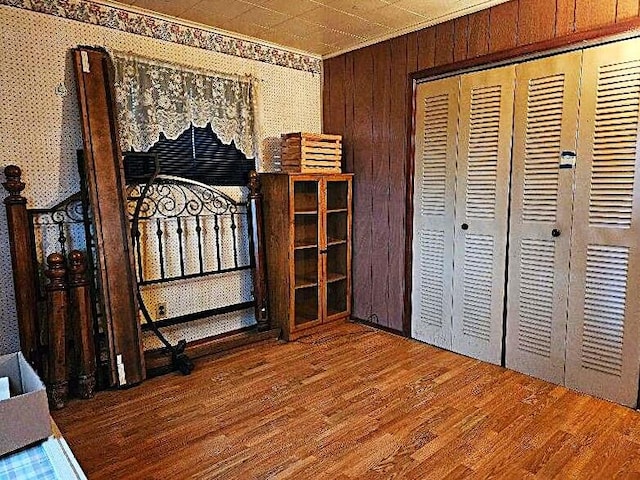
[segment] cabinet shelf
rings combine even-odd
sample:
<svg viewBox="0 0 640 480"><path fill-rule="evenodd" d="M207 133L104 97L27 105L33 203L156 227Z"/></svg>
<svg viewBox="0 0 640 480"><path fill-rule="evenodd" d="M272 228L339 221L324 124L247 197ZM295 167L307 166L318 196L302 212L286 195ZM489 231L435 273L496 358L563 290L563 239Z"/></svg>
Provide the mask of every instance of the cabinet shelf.
<svg viewBox="0 0 640 480"><path fill-rule="evenodd" d="M334 238L328 238L327 241L327 246L329 247L337 245L346 244L346 239Z"/></svg>
<svg viewBox="0 0 640 480"><path fill-rule="evenodd" d="M317 215L319 211L315 210L296 210L295 213L297 215Z"/></svg>
<svg viewBox="0 0 640 480"><path fill-rule="evenodd" d="M327 210L327 214L338 213L344 213L348 212L348 209L346 208L337 208L339 209L335 209Z"/></svg>
<svg viewBox="0 0 640 480"><path fill-rule="evenodd" d="M312 238L314 239L299 239L295 241L295 249L297 250L306 249L317 248L316 238Z"/></svg>
<svg viewBox="0 0 640 480"><path fill-rule="evenodd" d="M337 282L342 280L346 280L347 276L345 274L339 273L329 273L328 271L326 278L326 282L329 283Z"/></svg>
<svg viewBox="0 0 640 480"><path fill-rule="evenodd" d="M296 276L295 281L295 290L313 287L317 287L318 283L318 282L317 278L313 277Z"/></svg>

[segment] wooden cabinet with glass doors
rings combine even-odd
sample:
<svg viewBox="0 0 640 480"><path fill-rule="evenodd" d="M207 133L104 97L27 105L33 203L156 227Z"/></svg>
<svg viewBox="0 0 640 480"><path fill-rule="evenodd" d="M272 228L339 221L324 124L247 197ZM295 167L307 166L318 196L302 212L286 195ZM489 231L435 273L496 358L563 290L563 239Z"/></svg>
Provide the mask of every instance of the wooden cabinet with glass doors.
<svg viewBox="0 0 640 480"><path fill-rule="evenodd" d="M272 322L281 326L285 340L292 340L308 332L310 328L348 317L351 312L351 227L352 174L321 174L267 173L261 175L264 211L266 259L269 290L269 305Z"/></svg>

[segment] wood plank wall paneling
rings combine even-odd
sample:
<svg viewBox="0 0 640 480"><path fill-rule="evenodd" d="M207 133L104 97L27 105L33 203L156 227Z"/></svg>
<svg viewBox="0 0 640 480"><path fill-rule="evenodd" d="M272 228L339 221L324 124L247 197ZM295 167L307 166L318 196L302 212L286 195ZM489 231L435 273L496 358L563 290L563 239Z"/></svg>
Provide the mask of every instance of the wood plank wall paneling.
<svg viewBox="0 0 640 480"><path fill-rule="evenodd" d="M468 58L472 58L487 54L489 50L489 30L490 12L488 9L476 13L469 16L468 51Z"/></svg>
<svg viewBox="0 0 640 480"><path fill-rule="evenodd" d="M409 75L418 71L488 54L507 51L513 48L631 19L639 16L639 0L512 0L486 10L360 49L325 61L324 113L324 131L344 135L344 164L346 171L354 173L353 316L360 319L371 319L400 332L403 325L403 306L405 291L405 228L407 177L405 167L408 148L406 134L410 117Z"/></svg>
<svg viewBox="0 0 640 480"><path fill-rule="evenodd" d="M468 49L468 35L469 19L467 15L454 20L454 61L459 61L467 59Z"/></svg>
<svg viewBox="0 0 640 480"><path fill-rule="evenodd" d="M373 291L372 287L373 277L372 263L374 244L377 252L380 247L381 243L372 239L373 195L373 121L372 117L374 100L373 93L373 47L353 52L354 95L353 109L354 107L352 139L354 147L353 154L353 171L358 173L353 182L354 205L353 234L353 250L368 253L359 256L358 261L353 263L353 315L357 318L367 319L372 311L372 303Z"/></svg>
<svg viewBox="0 0 640 480"><path fill-rule="evenodd" d="M414 44L417 42L417 59L418 69L420 70L432 67L435 63L435 28L426 28L409 37Z"/></svg>
<svg viewBox="0 0 640 480"><path fill-rule="evenodd" d="M397 246L403 245L405 238L405 203L406 193L405 170L406 161L403 161L403 152L406 152L407 134L407 123L409 116L406 99L409 91L408 72L417 69L417 55L413 55L417 45L416 36L404 36L391 40L390 97L389 152L389 243L387 249L389 257L388 274L389 285L386 311L387 319L386 326L398 330L402 330L402 314L404 303L404 258Z"/></svg>
<svg viewBox="0 0 640 480"><path fill-rule="evenodd" d="M435 40L436 44L435 59L435 66L452 63L454 60L454 50L455 28L455 21L451 20L441 24L436 25L435 30Z"/></svg>
<svg viewBox="0 0 640 480"><path fill-rule="evenodd" d="M562 36L575 32L575 6L574 2L559 1L557 4L556 17L556 36Z"/></svg>
<svg viewBox="0 0 640 480"><path fill-rule="evenodd" d="M372 157L373 161L372 172L372 242L381 244L371 252L372 272L378 272L377 276L372 274L372 291L378 293L372 296L372 312L386 312L378 321L384 326L388 326L388 320L386 315L389 286L389 274L388 270L389 260L389 191L390 177L389 160L390 144L389 140L390 108L390 86L391 56L390 41L375 45L372 49L373 59L373 144Z"/></svg>
<svg viewBox="0 0 640 480"><path fill-rule="evenodd" d="M616 8L616 21L618 22L632 18L638 16L639 12L640 5L638 0L618 0Z"/></svg>
<svg viewBox="0 0 640 480"><path fill-rule="evenodd" d="M345 113L345 123L344 130L342 134L347 141L343 143L343 151L345 167L347 172L354 172L354 144L353 140L354 118L354 106L355 80L353 68L353 53L349 53L345 55L344 95ZM333 132L338 134L339 132Z"/></svg>
<svg viewBox="0 0 640 480"><path fill-rule="evenodd" d="M510 1L490 8L489 39L489 52L493 53L510 49L517 45L518 29L518 1Z"/></svg>
<svg viewBox="0 0 640 480"><path fill-rule="evenodd" d="M518 45L526 45L554 38L555 32L556 4L556 0L519 0L518 21L519 26L518 31Z"/></svg>
<svg viewBox="0 0 640 480"><path fill-rule="evenodd" d="M579 31L610 24L615 22L616 14L617 0L575 0L576 31Z"/></svg>

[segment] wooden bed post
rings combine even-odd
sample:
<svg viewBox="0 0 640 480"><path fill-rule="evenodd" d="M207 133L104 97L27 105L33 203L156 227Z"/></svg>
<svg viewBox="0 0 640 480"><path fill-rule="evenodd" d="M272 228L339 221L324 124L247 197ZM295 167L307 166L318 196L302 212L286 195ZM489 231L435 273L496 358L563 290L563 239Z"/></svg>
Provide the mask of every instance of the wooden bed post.
<svg viewBox="0 0 640 480"><path fill-rule="evenodd" d="M37 279L33 256L34 248L29 215L26 208L27 200L21 194L26 185L21 181L21 169L14 165L9 165L4 170L6 181L2 184L10 195L3 200L6 208L10 249L12 262L16 307L20 340L20 347L25 357L36 369L40 370L37 309Z"/></svg>
<svg viewBox="0 0 640 480"><path fill-rule="evenodd" d="M258 331L267 331L270 327L270 322L267 301L267 286L265 270L264 233L263 223L262 196L260 180L256 171L251 171L249 176L250 202L250 222L251 226L250 239L250 247L254 266L253 277L253 281L255 305L255 312Z"/></svg>
<svg viewBox="0 0 640 480"><path fill-rule="evenodd" d="M73 373L73 379L76 384L78 397L85 399L94 397L96 364L95 349L93 337L92 304L89 279L87 277L87 269L85 255L80 251L74 250L69 253L69 299L71 320L73 338L75 347L74 357L75 363Z"/></svg>
<svg viewBox="0 0 640 480"><path fill-rule="evenodd" d="M66 327L68 320L68 290L66 279L65 257L59 253L52 253L47 258L48 269L44 273L49 278L49 282L46 286L47 302L48 354L49 363L48 374L48 386L49 400L52 408L57 409L64 407L68 394L67 366L66 355Z"/></svg>

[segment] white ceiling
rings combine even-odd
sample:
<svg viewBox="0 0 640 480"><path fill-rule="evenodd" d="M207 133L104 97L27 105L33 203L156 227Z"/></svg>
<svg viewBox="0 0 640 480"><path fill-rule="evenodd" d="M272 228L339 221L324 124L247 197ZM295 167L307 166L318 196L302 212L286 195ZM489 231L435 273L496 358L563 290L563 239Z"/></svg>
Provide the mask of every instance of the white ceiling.
<svg viewBox="0 0 640 480"><path fill-rule="evenodd" d="M184 22L195 23L221 30L232 32L289 48L323 56L330 56L470 13L501 3L507 0L121 0L112 4L124 4L126 8L137 10L141 9L180 19Z"/></svg>

